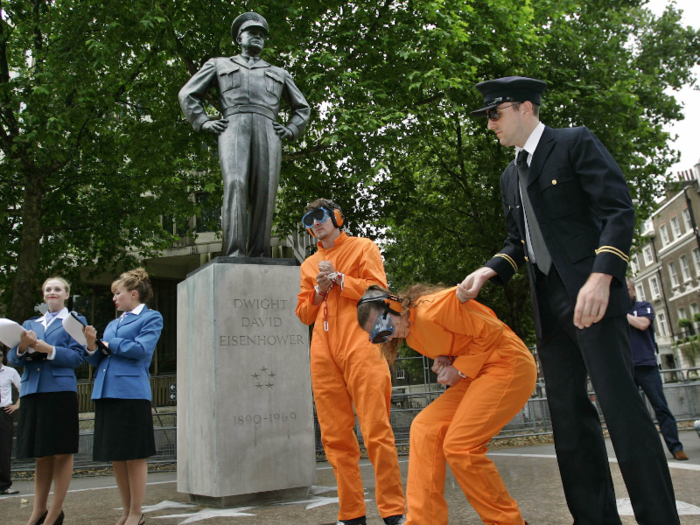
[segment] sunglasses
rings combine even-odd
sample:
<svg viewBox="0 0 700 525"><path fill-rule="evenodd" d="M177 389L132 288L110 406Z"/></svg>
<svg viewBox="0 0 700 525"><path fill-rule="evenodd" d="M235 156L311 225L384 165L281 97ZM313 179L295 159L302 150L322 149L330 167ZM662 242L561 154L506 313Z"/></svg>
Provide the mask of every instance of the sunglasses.
<svg viewBox="0 0 700 525"><path fill-rule="evenodd" d="M318 208L308 212L302 217L302 224L307 228L312 228L314 224L314 221L321 223L325 221L331 217L330 211L325 208Z"/></svg>
<svg viewBox="0 0 700 525"><path fill-rule="evenodd" d="M492 108L486 111L486 115L489 120L494 121L499 120L501 116L501 112L505 109L509 108L518 104L517 102L511 104L507 106Z"/></svg>

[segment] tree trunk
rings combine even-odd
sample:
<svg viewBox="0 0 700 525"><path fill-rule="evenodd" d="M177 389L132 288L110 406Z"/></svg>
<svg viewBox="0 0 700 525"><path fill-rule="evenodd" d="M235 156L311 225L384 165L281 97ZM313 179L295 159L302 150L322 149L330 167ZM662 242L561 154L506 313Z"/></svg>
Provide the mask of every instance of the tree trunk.
<svg viewBox="0 0 700 525"><path fill-rule="evenodd" d="M35 293L39 287L37 280L40 260L40 244L42 233L41 218L45 176L31 173L25 177L24 201L22 207L21 245L13 287L13 292L10 307L10 315L15 321L21 322L35 315Z"/></svg>

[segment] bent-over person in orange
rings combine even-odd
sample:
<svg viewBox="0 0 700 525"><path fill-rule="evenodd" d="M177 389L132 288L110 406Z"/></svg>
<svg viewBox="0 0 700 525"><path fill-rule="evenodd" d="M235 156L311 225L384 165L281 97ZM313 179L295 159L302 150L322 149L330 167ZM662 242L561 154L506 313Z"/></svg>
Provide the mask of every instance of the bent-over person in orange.
<svg viewBox="0 0 700 525"><path fill-rule="evenodd" d="M537 373L534 359L524 343L488 308L473 300L466 301L457 287L444 289L416 284L400 298L379 286L371 286L358 303L357 314L358 321L374 343L382 343L382 349L390 362L395 359L399 340L404 339L411 348L435 360L433 369L438 375L438 382L451 386L440 397L420 412L411 425L408 483L407 488L407 525L447 525L448 511L444 495L446 463L468 499L486 525L521 525L526 524L516 503L509 494L493 462L486 457L488 443L523 407L534 390Z"/></svg>
<svg viewBox="0 0 700 525"><path fill-rule="evenodd" d="M347 525L364 525L366 521L365 495L359 467L360 451L357 439L353 431L357 414L368 455L374 467L376 500L380 515L387 525L399 525L405 522L405 502L394 436L390 423L391 378L388 365L379 348L369 342L366 335L355 321L357 301L371 284L387 285L381 254L377 246L369 239L348 236L339 229L343 223L342 212L337 204L325 199L318 199L307 206L303 221L305 227L319 240L317 252L305 260L301 267L301 285L296 312L303 324L314 325L310 352L312 386L324 449L337 481L340 507L338 515L339 523Z"/></svg>

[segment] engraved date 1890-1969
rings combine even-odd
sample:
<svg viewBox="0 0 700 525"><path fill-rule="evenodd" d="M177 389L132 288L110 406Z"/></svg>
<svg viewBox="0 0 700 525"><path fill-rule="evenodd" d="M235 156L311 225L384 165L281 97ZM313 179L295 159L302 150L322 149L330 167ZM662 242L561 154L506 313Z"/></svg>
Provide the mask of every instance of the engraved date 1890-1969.
<svg viewBox="0 0 700 525"><path fill-rule="evenodd" d="M260 425L266 423L283 422L287 422L291 420L295 420L297 416L295 412L288 413L257 414L253 415L238 416L234 417L234 424L241 425L251 424Z"/></svg>

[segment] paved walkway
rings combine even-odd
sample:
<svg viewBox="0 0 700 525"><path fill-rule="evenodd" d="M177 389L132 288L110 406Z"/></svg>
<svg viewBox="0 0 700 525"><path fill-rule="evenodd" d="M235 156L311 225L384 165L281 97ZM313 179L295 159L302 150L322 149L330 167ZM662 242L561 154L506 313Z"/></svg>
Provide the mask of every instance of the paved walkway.
<svg viewBox="0 0 700 525"><path fill-rule="evenodd" d="M284 505L270 505L232 512L233 509L175 508L188 503L188 497L176 491L175 473L158 473L149 475L149 484L145 499L146 521L148 525L173 525L195 523L206 525L237 524L244 525L297 524L320 525L335 524L338 506L334 475L327 463L318 463L317 484L310 501ZM533 525L568 525L572 521L566 506L554 455L553 444L517 448L501 449L490 453L512 495L518 502L526 519ZM74 478L64 507L67 525L111 525L118 520L120 503L113 477ZM700 440L694 431L683 431L680 438L692 460L685 462L669 460L677 498L683 511L688 513L681 516L682 525L700 525ZM18 482L13 486L22 492L18 495L0 497L0 525L25 525L31 511L33 485L29 482ZM449 504L451 525L477 525L482 522L468 503L453 477L448 473L445 494ZM372 466L364 459L361 463L367 495L368 524L382 525L374 502L374 483ZM624 525L636 524L626 500L627 494L617 464L611 459L611 468L621 513L630 512L622 518ZM407 458L400 458L404 482L407 474ZM609 445L610 458L615 457ZM237 515L223 516L224 512Z"/></svg>

